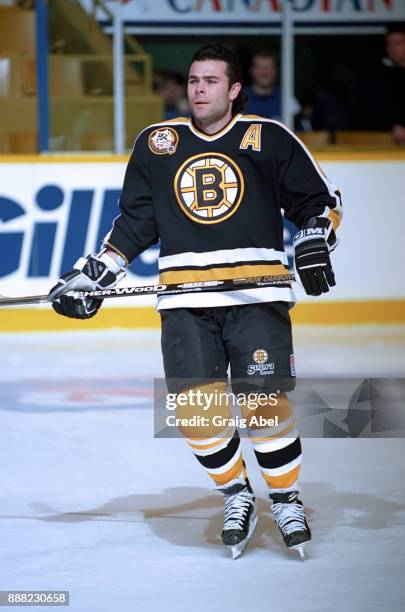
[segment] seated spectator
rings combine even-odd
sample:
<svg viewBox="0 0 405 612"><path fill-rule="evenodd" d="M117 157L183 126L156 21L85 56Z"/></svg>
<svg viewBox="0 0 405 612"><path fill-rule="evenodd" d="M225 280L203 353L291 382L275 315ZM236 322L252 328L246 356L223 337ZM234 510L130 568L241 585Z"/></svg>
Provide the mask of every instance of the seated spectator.
<svg viewBox="0 0 405 612"><path fill-rule="evenodd" d="M385 44L386 56L369 77L366 82L363 93L364 105L364 120L362 126L365 129L373 130L390 131L393 139L397 144L405 143L405 23L394 23L389 26L385 38Z"/></svg>
<svg viewBox="0 0 405 612"><path fill-rule="evenodd" d="M164 119L172 119L181 116L191 117L191 114L186 94L185 82L183 78L179 73L168 71L161 71L155 75L156 92L163 98L165 104Z"/></svg>
<svg viewBox="0 0 405 612"><path fill-rule="evenodd" d="M249 99L244 110L245 114L252 114L274 119L281 120L282 111L281 106L281 91L277 83L278 74L276 56L271 50L264 49L255 52L251 59L250 75L252 79L252 84L244 89ZM294 99L294 114L298 113L300 109L298 102Z"/></svg>

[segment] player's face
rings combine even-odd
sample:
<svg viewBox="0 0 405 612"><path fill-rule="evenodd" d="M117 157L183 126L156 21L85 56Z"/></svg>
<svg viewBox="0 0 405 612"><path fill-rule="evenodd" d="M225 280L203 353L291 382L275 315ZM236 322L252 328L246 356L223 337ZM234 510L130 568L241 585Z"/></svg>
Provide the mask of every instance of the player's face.
<svg viewBox="0 0 405 612"><path fill-rule="evenodd" d="M231 116L232 102L237 96L241 88L241 83L236 83L229 87L229 78L227 74L227 66L226 62L217 60L206 60L194 62L191 66L189 73L187 91L189 102L193 115L196 120L205 124L216 123L228 115Z"/></svg>

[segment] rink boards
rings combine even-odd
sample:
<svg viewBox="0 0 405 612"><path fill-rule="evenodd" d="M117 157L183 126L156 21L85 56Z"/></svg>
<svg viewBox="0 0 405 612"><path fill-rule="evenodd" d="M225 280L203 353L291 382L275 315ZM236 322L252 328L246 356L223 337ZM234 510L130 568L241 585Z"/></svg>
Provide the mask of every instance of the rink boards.
<svg viewBox="0 0 405 612"><path fill-rule="evenodd" d="M118 212L118 200L128 158L115 156L80 157L8 156L0 159L0 294L15 296L46 293L63 271L69 270L77 258L96 249ZM310 298L296 285L296 292L299 303L292 312L296 322L316 324L372 322L404 322L405 295L403 235L405 224L405 150L377 152L341 152L318 154L317 159L330 179L341 191L344 205L344 217L339 236L341 243L332 257L338 286L322 298ZM0 310L0 330L112 327L153 327L159 324L152 297L115 299L105 304L100 314L89 322L77 322L56 316L49 307ZM157 245L145 253L133 263L123 284L128 286L151 284L157 280L157 261L159 249ZM291 259L293 226L286 224L285 247Z"/></svg>

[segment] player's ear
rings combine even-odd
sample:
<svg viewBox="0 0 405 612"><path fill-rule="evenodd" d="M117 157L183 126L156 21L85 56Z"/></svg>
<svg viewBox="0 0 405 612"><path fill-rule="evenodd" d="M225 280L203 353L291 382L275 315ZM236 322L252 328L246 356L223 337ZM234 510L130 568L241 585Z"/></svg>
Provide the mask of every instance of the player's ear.
<svg viewBox="0 0 405 612"><path fill-rule="evenodd" d="M240 92L242 88L242 86L240 82L235 82L231 87L229 93L230 100L233 101L236 99Z"/></svg>

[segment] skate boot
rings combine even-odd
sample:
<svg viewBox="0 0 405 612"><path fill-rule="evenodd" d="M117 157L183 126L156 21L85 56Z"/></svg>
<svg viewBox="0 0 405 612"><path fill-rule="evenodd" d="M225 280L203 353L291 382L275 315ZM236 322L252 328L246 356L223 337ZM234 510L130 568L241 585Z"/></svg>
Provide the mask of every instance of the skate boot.
<svg viewBox="0 0 405 612"><path fill-rule="evenodd" d="M218 488L224 494L225 502L224 527L222 533L222 538L223 544L231 549L232 558L235 559L241 555L257 524L257 509L255 496L248 480L238 479L235 483L229 486Z"/></svg>
<svg viewBox="0 0 405 612"><path fill-rule="evenodd" d="M294 491L283 493L271 493L269 498L273 501L272 510L274 519L281 532L284 542L289 549L297 549L301 558L304 558L304 547L307 542L311 540L311 532L308 526L302 502L298 498L298 491Z"/></svg>

